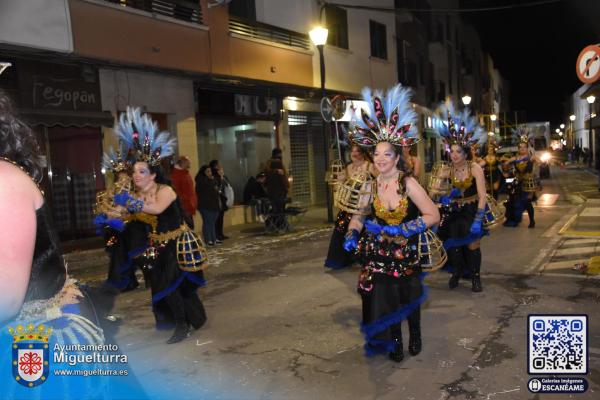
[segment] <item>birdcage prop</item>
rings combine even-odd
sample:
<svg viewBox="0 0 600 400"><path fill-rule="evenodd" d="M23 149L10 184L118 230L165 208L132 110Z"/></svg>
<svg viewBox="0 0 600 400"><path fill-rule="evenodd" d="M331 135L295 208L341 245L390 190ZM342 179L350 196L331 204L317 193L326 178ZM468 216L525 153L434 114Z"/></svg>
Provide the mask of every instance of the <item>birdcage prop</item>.
<svg viewBox="0 0 600 400"><path fill-rule="evenodd" d="M338 159L332 162L326 176L326 181L329 185L333 186L335 191L335 186L339 184L342 179L344 179L345 171L345 167L343 161Z"/></svg>
<svg viewBox="0 0 600 400"><path fill-rule="evenodd" d="M335 194L334 201L335 206L341 210L354 214L366 214L370 211L368 208L372 201L374 182L370 172L364 171L353 175L337 186L337 190Z"/></svg>
<svg viewBox="0 0 600 400"><path fill-rule="evenodd" d="M432 230L429 229L419 235L419 241L418 246L420 263L423 270L428 272L435 271L443 266L447 260L447 254L440 239L438 237Z"/></svg>
<svg viewBox="0 0 600 400"><path fill-rule="evenodd" d="M177 261L181 270L191 272L195 272L204 269L207 265L208 258L205 246L200 238L192 231L186 230L179 236L176 242L176 251Z"/></svg>
<svg viewBox="0 0 600 400"><path fill-rule="evenodd" d="M520 178L522 183L522 190L526 192L535 192L540 190L540 183L539 178L537 178L534 174L528 173L530 174L525 174Z"/></svg>
<svg viewBox="0 0 600 400"><path fill-rule="evenodd" d="M488 195L486 197L487 201L484 218L484 227L490 229L498 226L503 223L506 219L505 214L505 207L497 202L492 196Z"/></svg>
<svg viewBox="0 0 600 400"><path fill-rule="evenodd" d="M448 164L442 161L434 163L429 179L428 186L428 190L431 195L444 195L450 192L451 188L450 173L449 175L450 168Z"/></svg>

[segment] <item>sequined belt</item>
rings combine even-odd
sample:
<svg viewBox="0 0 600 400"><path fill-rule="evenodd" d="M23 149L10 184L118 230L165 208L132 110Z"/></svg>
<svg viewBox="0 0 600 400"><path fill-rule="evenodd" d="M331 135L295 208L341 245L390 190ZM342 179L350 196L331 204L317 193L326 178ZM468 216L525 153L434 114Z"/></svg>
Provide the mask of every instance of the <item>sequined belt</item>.
<svg viewBox="0 0 600 400"><path fill-rule="evenodd" d="M476 202L479 200L479 196L478 195L474 195L472 196L471 196L463 198L458 198L452 199L452 202L459 205L462 205L470 203Z"/></svg>
<svg viewBox="0 0 600 400"><path fill-rule="evenodd" d="M165 243L172 240L176 240L183 233L189 230L188 226L184 222L180 227L174 230L160 233L150 233L149 238L155 243Z"/></svg>

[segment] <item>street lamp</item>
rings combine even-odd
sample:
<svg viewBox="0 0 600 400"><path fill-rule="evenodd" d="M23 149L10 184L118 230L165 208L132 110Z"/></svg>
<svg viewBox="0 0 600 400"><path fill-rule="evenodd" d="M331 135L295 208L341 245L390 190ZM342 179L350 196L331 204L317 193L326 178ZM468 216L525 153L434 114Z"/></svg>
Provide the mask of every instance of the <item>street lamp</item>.
<svg viewBox="0 0 600 400"><path fill-rule="evenodd" d="M586 98L586 99L589 105L590 116L589 117L589 129L588 146L589 154L591 155L593 154L592 141L592 127L593 109L593 105L595 101L595 96L591 95ZM592 161L591 158L593 157L588 157L590 166Z"/></svg>
<svg viewBox="0 0 600 400"><path fill-rule="evenodd" d="M560 129L564 129L565 128L565 124L560 124Z"/></svg>
<svg viewBox="0 0 600 400"><path fill-rule="evenodd" d="M472 98L467 94L466 94L462 97L462 101L465 106L468 106L471 102Z"/></svg>
<svg viewBox="0 0 600 400"><path fill-rule="evenodd" d="M317 48L319 52L321 86L321 95L322 99L326 97L325 82L325 70L324 47L327 41L328 33L328 29L318 25L309 32L310 39ZM328 172L329 156L329 134L327 130L326 122L323 118L322 123L322 134L324 138L324 144L325 146L324 153L325 171ZM329 187L326 186L325 195L326 195L327 217L327 222L333 222L333 213L330 196Z"/></svg>
<svg viewBox="0 0 600 400"><path fill-rule="evenodd" d="M559 133L560 131L559 127L558 129L557 127L555 130L556 133Z"/></svg>
<svg viewBox="0 0 600 400"><path fill-rule="evenodd" d="M491 121L495 121L497 120L497 116L495 114L491 114L490 117Z"/></svg>
<svg viewBox="0 0 600 400"><path fill-rule="evenodd" d="M569 116L570 124L570 132L568 136L569 145L572 149L574 146L574 138L575 140L573 129L573 123L576 118L576 115L572 114Z"/></svg>

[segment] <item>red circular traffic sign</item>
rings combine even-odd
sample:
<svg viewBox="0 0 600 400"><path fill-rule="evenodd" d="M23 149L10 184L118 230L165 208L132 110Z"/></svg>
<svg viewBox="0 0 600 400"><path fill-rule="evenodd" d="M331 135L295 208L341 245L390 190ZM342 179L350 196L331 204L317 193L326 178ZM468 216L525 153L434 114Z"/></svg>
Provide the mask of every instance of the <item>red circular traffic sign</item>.
<svg viewBox="0 0 600 400"><path fill-rule="evenodd" d="M600 46L596 45L591 45L584 48L579 54L576 65L576 70L578 78L584 83L592 83L596 81L600 78Z"/></svg>

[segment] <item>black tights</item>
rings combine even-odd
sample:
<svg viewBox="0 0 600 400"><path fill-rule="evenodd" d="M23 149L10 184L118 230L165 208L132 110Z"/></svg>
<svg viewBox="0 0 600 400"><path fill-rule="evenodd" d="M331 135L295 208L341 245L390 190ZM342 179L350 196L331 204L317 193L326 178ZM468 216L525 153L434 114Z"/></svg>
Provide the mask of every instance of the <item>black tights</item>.
<svg viewBox="0 0 600 400"><path fill-rule="evenodd" d="M535 220L534 219L535 215L534 214L534 208L531 200L527 200L526 208L529 218L530 222Z"/></svg>

